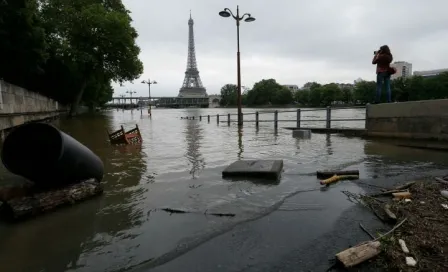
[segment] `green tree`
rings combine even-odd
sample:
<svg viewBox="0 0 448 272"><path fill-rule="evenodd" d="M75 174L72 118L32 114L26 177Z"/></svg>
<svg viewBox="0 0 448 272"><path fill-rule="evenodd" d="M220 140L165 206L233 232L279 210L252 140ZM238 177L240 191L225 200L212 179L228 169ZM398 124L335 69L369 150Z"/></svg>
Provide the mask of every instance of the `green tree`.
<svg viewBox="0 0 448 272"><path fill-rule="evenodd" d="M321 106L322 104L322 88L319 86L314 87L316 88L311 88L310 90L309 101L309 105L314 107Z"/></svg>
<svg viewBox="0 0 448 272"><path fill-rule="evenodd" d="M38 6L36 0L1 0L0 6L0 78L17 85L27 88L32 87L31 77L35 74L43 74L42 68L47 58L47 45L45 41L45 33L38 16Z"/></svg>
<svg viewBox="0 0 448 272"><path fill-rule="evenodd" d="M293 103L293 95L290 89L282 86L282 88L279 88L276 92L272 99L272 104L277 105L285 105Z"/></svg>
<svg viewBox="0 0 448 272"><path fill-rule="evenodd" d="M334 83L330 83L319 87L321 91L320 92L320 105L325 106L330 106L334 100L335 101L336 101L340 99L341 95L341 91L340 87L336 84Z"/></svg>
<svg viewBox="0 0 448 272"><path fill-rule="evenodd" d="M354 93L354 100L362 104L371 103L374 101L375 95L376 86L376 82L372 81L362 81L355 84Z"/></svg>
<svg viewBox="0 0 448 272"><path fill-rule="evenodd" d="M341 91L341 95L340 100L341 101L347 104L353 103L354 95L353 97L353 92L352 88L347 87L343 87Z"/></svg>
<svg viewBox="0 0 448 272"><path fill-rule="evenodd" d="M303 89L295 92L294 97L295 101L300 104L303 105L309 105L310 101L310 91L305 89L303 91Z"/></svg>
<svg viewBox="0 0 448 272"><path fill-rule="evenodd" d="M293 102L293 95L289 89L279 84L273 79L263 79L255 84L253 88L248 92L247 97L247 101L248 105L271 105L273 104L278 105L282 105L289 104Z"/></svg>
<svg viewBox="0 0 448 272"><path fill-rule="evenodd" d="M223 106L235 106L237 103L237 92L238 90L236 85L234 84L225 84L221 89L221 93L220 91L221 96L220 105Z"/></svg>
<svg viewBox="0 0 448 272"><path fill-rule="evenodd" d="M102 90L107 92L110 81L122 82L131 81L139 77L144 67L138 57L140 50L136 44L137 32L131 25L131 19L128 12L119 0L112 1L90 0L69 1L61 0L42 0L42 17L46 27L48 41L52 49L54 57L67 67L72 76L71 80L75 87L71 96L72 100L70 114L75 114L78 106L83 97L96 97L84 92L91 90L98 91ZM102 82L106 86L99 86Z"/></svg>

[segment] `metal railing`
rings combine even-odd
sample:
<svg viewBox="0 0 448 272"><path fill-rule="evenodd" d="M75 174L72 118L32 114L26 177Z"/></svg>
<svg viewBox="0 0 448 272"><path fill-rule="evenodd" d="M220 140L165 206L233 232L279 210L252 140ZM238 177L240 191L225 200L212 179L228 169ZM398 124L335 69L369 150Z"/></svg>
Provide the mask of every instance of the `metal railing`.
<svg viewBox="0 0 448 272"><path fill-rule="evenodd" d="M255 115L255 120L246 120L245 121L243 117L243 122L255 122L255 126L258 127L260 122L273 122L275 128L278 128L278 122L295 122L297 128L301 128L301 122L325 122L325 129L331 129L332 122L336 122L345 121L349 122L352 121L365 121L367 118L340 118L332 119L332 112L334 111L348 109L365 109L365 106L352 106L350 107L333 107L301 109L287 110L263 111L259 112L259 111L248 113L243 113L243 116L251 115ZM220 114L212 115L205 115L185 117L183 118L185 119L202 121L203 118L207 118L207 121L210 122L211 118L216 118L217 125L218 124L225 121L229 126L233 122L237 121L230 118L233 116L237 116L237 114L231 114L229 113L224 115ZM326 119L302 119L302 112L312 112L315 111L326 111ZM288 119L279 119L279 113L296 113L296 118ZM267 119L261 120L260 117L262 115L267 115L269 114L273 114L273 119ZM221 120L221 118L226 119L227 120Z"/></svg>

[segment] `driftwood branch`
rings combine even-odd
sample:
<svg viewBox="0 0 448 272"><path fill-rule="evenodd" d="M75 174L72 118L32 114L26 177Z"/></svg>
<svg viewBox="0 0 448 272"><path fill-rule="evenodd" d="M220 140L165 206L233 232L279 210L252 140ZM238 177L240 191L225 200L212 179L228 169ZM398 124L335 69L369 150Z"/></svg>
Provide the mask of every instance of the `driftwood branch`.
<svg viewBox="0 0 448 272"><path fill-rule="evenodd" d="M435 180L439 182L440 183L444 184L448 184L448 181L444 179L436 177Z"/></svg>
<svg viewBox="0 0 448 272"><path fill-rule="evenodd" d="M405 184L394 188L396 190L403 190L407 189L416 183L415 181L411 181L413 182L409 182Z"/></svg>
<svg viewBox="0 0 448 272"><path fill-rule="evenodd" d="M371 197L385 196L390 195L394 193L399 193L404 191L399 189L393 189L395 190L391 190L387 191L374 194L368 195Z"/></svg>
<svg viewBox="0 0 448 272"><path fill-rule="evenodd" d="M390 234L400 227L407 219L406 217L404 220L403 220L399 223L393 228L391 230L386 233L382 235L381 235L375 239L373 240L375 241L379 241L377 240L381 239L386 236Z"/></svg>
<svg viewBox="0 0 448 272"><path fill-rule="evenodd" d="M36 193L30 196L15 198L4 202L2 208L4 208L3 215L10 219L18 219L49 211L65 205L71 205L94 196L101 194L103 191L102 187L99 182L98 182L93 179L73 184L72 184L62 188Z"/></svg>
<svg viewBox="0 0 448 272"><path fill-rule="evenodd" d="M381 251L381 244L378 240L388 235L394 231L402 225L407 219L407 217L388 232L378 237L371 241L364 242L360 244L340 252L336 254L336 258L347 268L352 267L374 257L378 255ZM366 231L362 226L361 228Z"/></svg>
<svg viewBox="0 0 448 272"><path fill-rule="evenodd" d="M380 249L381 243L378 241L371 241L352 247L336 254L336 258L347 268L352 267L374 257L381 252L381 247Z"/></svg>
<svg viewBox="0 0 448 272"><path fill-rule="evenodd" d="M342 175L359 176L359 170L347 170L345 171L317 171L316 174L317 178L321 179L325 179L335 176L333 175L338 175L338 176Z"/></svg>
<svg viewBox="0 0 448 272"><path fill-rule="evenodd" d="M360 228L366 233L373 239L375 239L375 237L363 226L360 222L359 224Z"/></svg>

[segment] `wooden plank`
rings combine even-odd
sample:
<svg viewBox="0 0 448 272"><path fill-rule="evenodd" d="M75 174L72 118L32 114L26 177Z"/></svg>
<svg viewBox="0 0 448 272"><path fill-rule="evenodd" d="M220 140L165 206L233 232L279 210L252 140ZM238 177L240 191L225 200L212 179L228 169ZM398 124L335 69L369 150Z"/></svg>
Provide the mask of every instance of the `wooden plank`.
<svg viewBox="0 0 448 272"><path fill-rule="evenodd" d="M334 176L335 175L339 175L337 176L344 175L355 175L359 176L359 170L350 170L340 171L334 170L336 171L317 171L316 174L317 178L322 179L326 179Z"/></svg>
<svg viewBox="0 0 448 272"><path fill-rule="evenodd" d="M336 254L336 258L347 268L352 267L361 263L378 255L381 251L380 247L381 245L379 241L370 241L359 245L355 246L345 250Z"/></svg>
<svg viewBox="0 0 448 272"><path fill-rule="evenodd" d="M391 194L395 197L393 198L402 199L407 199L411 198L411 193L409 192L399 192Z"/></svg>

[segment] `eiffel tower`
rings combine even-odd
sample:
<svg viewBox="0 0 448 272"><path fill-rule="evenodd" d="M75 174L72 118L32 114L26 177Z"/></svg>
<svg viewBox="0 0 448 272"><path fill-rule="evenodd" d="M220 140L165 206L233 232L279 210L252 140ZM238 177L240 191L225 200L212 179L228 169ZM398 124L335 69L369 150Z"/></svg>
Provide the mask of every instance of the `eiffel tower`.
<svg viewBox="0 0 448 272"><path fill-rule="evenodd" d="M196 60L195 47L193 26L194 22L191 16L191 10L190 12L190 17L188 21L189 28L188 47L188 55L187 66L184 79L183 84L179 91L178 97L193 98L208 97L206 90L203 86L200 78Z"/></svg>

